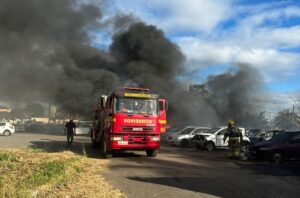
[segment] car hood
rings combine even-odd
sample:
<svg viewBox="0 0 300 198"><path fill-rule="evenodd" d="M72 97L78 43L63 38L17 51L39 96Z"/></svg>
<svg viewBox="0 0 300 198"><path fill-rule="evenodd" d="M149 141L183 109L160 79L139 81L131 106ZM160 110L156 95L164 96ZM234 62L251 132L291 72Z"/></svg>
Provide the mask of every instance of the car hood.
<svg viewBox="0 0 300 198"><path fill-rule="evenodd" d="M265 147L273 144L275 142L268 140L263 141L257 142L253 145L256 147Z"/></svg>
<svg viewBox="0 0 300 198"><path fill-rule="evenodd" d="M207 137L209 136L213 136L215 134L207 133L199 133L201 134L197 134L199 135Z"/></svg>

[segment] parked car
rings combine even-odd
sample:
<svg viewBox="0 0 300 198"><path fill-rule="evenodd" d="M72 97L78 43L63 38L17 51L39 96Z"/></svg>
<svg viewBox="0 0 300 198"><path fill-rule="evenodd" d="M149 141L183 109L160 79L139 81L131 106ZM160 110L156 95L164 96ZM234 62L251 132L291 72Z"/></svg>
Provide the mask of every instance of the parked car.
<svg viewBox="0 0 300 198"><path fill-rule="evenodd" d="M186 127L179 132L178 133L174 133L168 136L167 142L168 144L177 146L186 147L190 146L192 142L191 143L192 138L196 135L204 132L210 129L207 127L187 126L189 127Z"/></svg>
<svg viewBox="0 0 300 198"><path fill-rule="evenodd" d="M252 145L258 142L268 140L277 135L285 131L286 130L272 130L268 131L263 131L257 134L252 134L249 136L250 142Z"/></svg>
<svg viewBox="0 0 300 198"><path fill-rule="evenodd" d="M15 127L11 124L7 122L0 122L0 134L7 136L9 136L15 133Z"/></svg>
<svg viewBox="0 0 300 198"><path fill-rule="evenodd" d="M224 135L227 129L227 127L223 126L225 127L219 127L210 129L203 133L199 134L194 137L192 141L194 142L196 147L199 149L204 149L208 151L214 151L216 147L228 147L228 142L229 138L227 138L227 140L225 142L223 141ZM243 135L243 139L241 143L243 151L244 149L245 151L248 147L250 143L250 142L249 138L245 136L245 128L239 128L241 131Z"/></svg>
<svg viewBox="0 0 300 198"><path fill-rule="evenodd" d="M91 122L85 121L81 121L83 122L78 122L76 125L75 135L88 135L90 133L91 127Z"/></svg>
<svg viewBox="0 0 300 198"><path fill-rule="evenodd" d="M255 156L257 160L258 159L270 159L277 163L279 163L285 160L285 159L296 158L300 159L300 131L286 131L275 136L269 140L255 143L250 149L251 154Z"/></svg>
<svg viewBox="0 0 300 198"><path fill-rule="evenodd" d="M246 131L246 136L249 137L253 137L258 135L259 134L263 132L265 132L265 130L261 129L251 129Z"/></svg>
<svg viewBox="0 0 300 198"><path fill-rule="evenodd" d="M169 135L170 136L171 135L179 132L183 129L185 128L183 127L176 127L168 130L167 131L166 133L162 133L161 136L161 142L163 143L167 143L167 139Z"/></svg>

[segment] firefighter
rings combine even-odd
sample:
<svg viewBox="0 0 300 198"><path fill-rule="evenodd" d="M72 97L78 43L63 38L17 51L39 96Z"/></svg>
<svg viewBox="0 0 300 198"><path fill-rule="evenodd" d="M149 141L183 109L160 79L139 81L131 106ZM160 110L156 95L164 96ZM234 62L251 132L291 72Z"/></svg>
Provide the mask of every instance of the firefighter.
<svg viewBox="0 0 300 198"><path fill-rule="evenodd" d="M234 121L233 120L229 120L228 123L228 127L226 132L224 136L224 143L226 140L228 136L229 138L228 144L229 150L229 157L232 159L239 159L240 155L240 145L242 141L242 134L238 127L236 125Z"/></svg>
<svg viewBox="0 0 300 198"><path fill-rule="evenodd" d="M125 104L123 103L121 103L120 106L120 112L123 113L127 113L127 109Z"/></svg>
<svg viewBox="0 0 300 198"><path fill-rule="evenodd" d="M73 119L70 119L70 121L66 123L64 131L64 135L65 135L67 131L67 146L70 147L68 146L72 145L76 128L76 126L74 122L73 123Z"/></svg>

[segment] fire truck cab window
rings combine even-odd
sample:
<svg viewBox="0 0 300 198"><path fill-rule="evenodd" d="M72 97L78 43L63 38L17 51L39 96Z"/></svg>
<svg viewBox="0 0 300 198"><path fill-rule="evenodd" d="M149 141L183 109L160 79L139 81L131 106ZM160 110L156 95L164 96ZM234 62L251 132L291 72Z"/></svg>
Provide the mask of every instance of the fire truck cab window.
<svg viewBox="0 0 300 198"><path fill-rule="evenodd" d="M115 113L134 114L139 114L156 115L157 113L157 101L153 99L144 99L126 98L116 98L115 101Z"/></svg>

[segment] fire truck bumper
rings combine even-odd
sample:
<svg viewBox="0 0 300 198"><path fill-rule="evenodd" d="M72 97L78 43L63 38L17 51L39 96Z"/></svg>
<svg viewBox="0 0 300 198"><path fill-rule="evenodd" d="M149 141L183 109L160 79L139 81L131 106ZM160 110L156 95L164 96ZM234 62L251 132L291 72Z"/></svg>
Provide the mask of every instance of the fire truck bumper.
<svg viewBox="0 0 300 198"><path fill-rule="evenodd" d="M160 146L160 137L158 136L139 137L127 137L125 136L121 139L123 140L114 140L113 138L111 146L112 150L134 150L153 149L158 149Z"/></svg>

